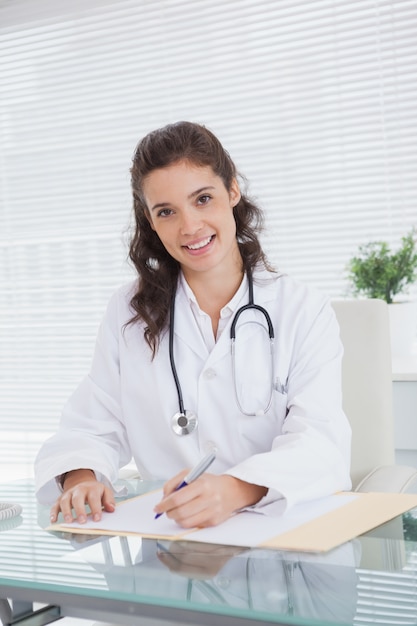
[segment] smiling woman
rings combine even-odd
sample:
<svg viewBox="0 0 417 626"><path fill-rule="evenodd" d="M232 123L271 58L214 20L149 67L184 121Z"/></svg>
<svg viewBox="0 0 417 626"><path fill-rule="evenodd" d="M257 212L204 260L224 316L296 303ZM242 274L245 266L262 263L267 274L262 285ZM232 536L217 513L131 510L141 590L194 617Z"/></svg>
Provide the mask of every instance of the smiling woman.
<svg viewBox="0 0 417 626"><path fill-rule="evenodd" d="M196 295L203 309L210 315L214 334L216 334L221 310L234 294L241 282L243 275L243 265L236 236L236 225L232 210L241 198L237 180L233 179L229 191L225 186L222 179L214 173L210 166L197 167L186 161L181 161L165 168L153 171L146 178L143 185L144 198L149 208L149 220L152 228L158 236L167 252L177 261L189 285ZM160 202L166 196L170 201Z"/></svg>
<svg viewBox="0 0 417 626"><path fill-rule="evenodd" d="M163 498L155 507L156 518L164 513L184 527L217 525L247 505L278 512L289 505L349 488L350 428L341 407L341 344L334 310L322 295L271 269L258 241L263 212L240 191L235 165L216 137L205 127L189 122L179 122L149 133L137 146L131 170L135 225L129 253L139 277L113 295L101 327L90 374L79 386L65 408L58 433L45 443L38 456L36 473L39 500L52 503L52 522L61 511L67 521L85 521L87 503L95 520L100 518L102 509L114 511L114 498L111 486L120 468L133 456L141 476L167 479ZM188 484L186 478L189 467L215 448L215 460L210 469Z"/></svg>
<svg viewBox="0 0 417 626"><path fill-rule="evenodd" d="M130 257L141 277L139 288L131 303L138 315L134 319L144 319L147 324L145 335L154 352L161 332L165 326L172 296L176 288L174 277L178 277L180 268L192 278L193 272L210 268L214 270L205 278L211 282L210 294L197 280L194 288L200 287L200 298L206 297L206 307L215 300L218 312L235 291L242 278L244 266L254 268L258 262L270 269L258 238L263 222L263 213L239 188L235 164L214 134L203 126L187 122L181 122L150 133L138 144L131 169L136 228L130 247ZM198 251L201 241L210 236L207 250ZM155 260L156 265L148 264L149 255ZM230 265L227 269L221 266L221 261ZM189 268L189 264L195 256L195 263ZM167 290L167 285L171 285L171 291Z"/></svg>

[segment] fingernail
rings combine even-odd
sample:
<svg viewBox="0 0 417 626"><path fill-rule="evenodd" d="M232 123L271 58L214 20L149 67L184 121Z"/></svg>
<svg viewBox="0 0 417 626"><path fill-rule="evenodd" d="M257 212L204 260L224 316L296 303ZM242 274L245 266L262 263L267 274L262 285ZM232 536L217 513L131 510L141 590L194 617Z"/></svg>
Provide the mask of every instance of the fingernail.
<svg viewBox="0 0 417 626"><path fill-rule="evenodd" d="M66 517L64 518L67 523L71 522L72 520L72 516L68 514L64 516Z"/></svg>
<svg viewBox="0 0 417 626"><path fill-rule="evenodd" d="M93 520L96 522L100 520L100 516L97 512L95 515L94 513Z"/></svg>
<svg viewBox="0 0 417 626"><path fill-rule="evenodd" d="M86 522L86 517L84 515L80 515L78 518L78 522L81 523L81 524Z"/></svg>
<svg viewBox="0 0 417 626"><path fill-rule="evenodd" d="M50 517L50 521L53 522L54 522L56 518L55 519L55 515L51 515Z"/></svg>

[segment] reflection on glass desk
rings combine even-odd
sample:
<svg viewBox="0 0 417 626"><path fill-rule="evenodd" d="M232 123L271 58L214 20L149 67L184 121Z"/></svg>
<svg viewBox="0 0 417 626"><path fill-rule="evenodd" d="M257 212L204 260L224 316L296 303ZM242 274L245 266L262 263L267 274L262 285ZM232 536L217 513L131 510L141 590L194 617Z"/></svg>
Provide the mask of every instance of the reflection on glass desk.
<svg viewBox="0 0 417 626"><path fill-rule="evenodd" d="M47 605L32 623L42 624L66 615L123 624L176 624L233 626L249 624L334 625L417 624L417 518L417 510L402 516L326 554L311 554L259 549L247 549L182 541L169 542L129 537L111 537L53 533L43 530L49 523L49 510L36 504L32 485L19 482L10 485L0 485L0 500L19 502L23 507L23 515L0 526L0 619L6 624L31 612L33 602ZM156 486L137 482L125 483L131 496Z"/></svg>

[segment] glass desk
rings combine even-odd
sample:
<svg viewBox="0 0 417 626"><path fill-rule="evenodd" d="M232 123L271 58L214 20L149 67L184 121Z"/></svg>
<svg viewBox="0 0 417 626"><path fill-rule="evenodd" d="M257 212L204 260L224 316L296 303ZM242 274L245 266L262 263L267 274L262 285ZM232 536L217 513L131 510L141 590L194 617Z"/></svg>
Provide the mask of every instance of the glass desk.
<svg viewBox="0 0 417 626"><path fill-rule="evenodd" d="M19 619L19 624L45 624L65 615L122 624L157 625L167 624L236 626L274 624L316 626L336 625L417 624L417 520L410 512L326 554L318 555L260 549L251 550L181 541L174 542L142 540L138 537L110 537L51 533L43 530L49 523L49 510L36 504L32 485L17 481L11 485L0 485L0 500L20 503L23 507L22 516L0 524L0 618L5 625ZM135 481L126 484L130 496L156 486ZM40 603L41 610L32 615L32 603Z"/></svg>

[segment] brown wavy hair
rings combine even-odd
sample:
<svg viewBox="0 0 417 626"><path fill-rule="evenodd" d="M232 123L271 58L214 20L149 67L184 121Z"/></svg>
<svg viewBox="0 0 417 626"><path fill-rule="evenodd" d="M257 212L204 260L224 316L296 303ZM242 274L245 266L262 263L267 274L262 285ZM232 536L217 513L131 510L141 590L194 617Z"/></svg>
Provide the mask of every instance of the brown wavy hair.
<svg viewBox="0 0 417 626"><path fill-rule="evenodd" d="M181 121L151 132L140 141L136 148L131 169L131 183L133 195L133 206L135 222L134 230L130 243L129 256L139 275L138 288L130 303L136 313L129 323L140 321L145 322L144 336L154 356L158 347L161 333L168 325L169 311L171 300L175 295L180 269L180 265L166 250L155 231L151 227L148 219L149 213L143 193L143 185L146 178L152 171L163 168L184 160L196 166L210 166L215 174L221 178L227 190L230 191L232 182L238 175L236 168L230 156L215 135L204 126L192 122ZM270 267L262 250L258 237L263 225L263 213L248 197L243 194L233 210L236 223L236 235L244 267L252 269L259 264Z"/></svg>

